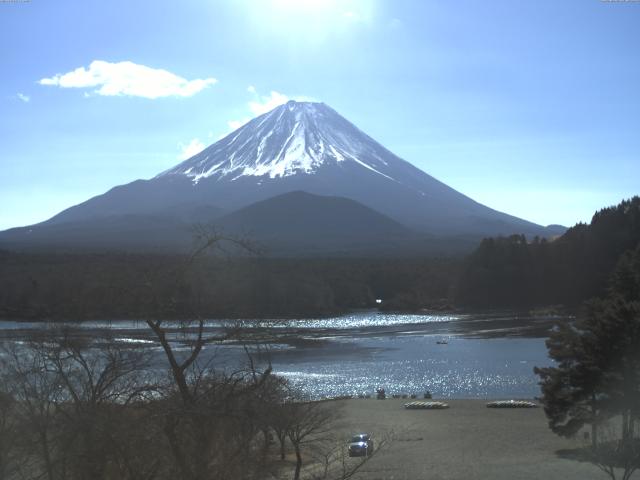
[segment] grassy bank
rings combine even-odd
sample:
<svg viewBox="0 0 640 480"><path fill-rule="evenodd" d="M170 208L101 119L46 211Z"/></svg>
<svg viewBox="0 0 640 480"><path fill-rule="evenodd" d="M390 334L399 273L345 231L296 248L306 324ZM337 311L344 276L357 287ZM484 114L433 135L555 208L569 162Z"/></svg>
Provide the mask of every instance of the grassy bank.
<svg viewBox="0 0 640 480"><path fill-rule="evenodd" d="M544 479L575 480L601 479L606 477L595 466L570 459L572 451L584 446L583 439L565 440L549 431L543 409L487 409L485 400L447 400L450 406L448 410L405 410L402 405L408 400L396 399L379 400L371 399L341 400L343 415L340 426L346 439L350 433L367 432L379 438L386 436L392 439L387 446L362 467L354 479L408 479L478 479L509 480Z"/></svg>

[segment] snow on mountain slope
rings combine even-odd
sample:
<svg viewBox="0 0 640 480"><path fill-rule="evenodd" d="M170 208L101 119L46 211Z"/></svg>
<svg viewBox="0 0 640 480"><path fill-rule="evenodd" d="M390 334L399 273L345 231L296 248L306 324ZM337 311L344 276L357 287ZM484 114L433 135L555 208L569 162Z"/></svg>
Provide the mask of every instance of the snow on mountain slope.
<svg viewBox="0 0 640 480"><path fill-rule="evenodd" d="M382 150L378 144L341 117L329 107L321 103L299 102L291 101L253 120L195 156L160 174L157 178L170 175L185 175L197 184L202 178L214 177L235 180L244 176L280 178L302 173L315 174L322 166L344 162L352 162L390 180L395 180L385 171L390 169L384 157L390 153Z"/></svg>

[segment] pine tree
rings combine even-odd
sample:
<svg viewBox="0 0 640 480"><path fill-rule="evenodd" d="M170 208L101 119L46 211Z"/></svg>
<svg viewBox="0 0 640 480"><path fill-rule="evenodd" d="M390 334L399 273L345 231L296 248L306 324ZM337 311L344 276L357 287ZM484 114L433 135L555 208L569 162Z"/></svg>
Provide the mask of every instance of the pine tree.
<svg viewBox="0 0 640 480"><path fill-rule="evenodd" d="M556 433L563 436L572 436L588 423L592 429L592 448L598 448L598 425L617 415L622 422L620 443L626 446L636 445L634 425L640 418L640 246L622 256L612 277L607 298L589 301L585 317L573 324L558 325L547 341L550 357L556 361L556 367L536 368L535 373L541 377L542 400L550 427Z"/></svg>

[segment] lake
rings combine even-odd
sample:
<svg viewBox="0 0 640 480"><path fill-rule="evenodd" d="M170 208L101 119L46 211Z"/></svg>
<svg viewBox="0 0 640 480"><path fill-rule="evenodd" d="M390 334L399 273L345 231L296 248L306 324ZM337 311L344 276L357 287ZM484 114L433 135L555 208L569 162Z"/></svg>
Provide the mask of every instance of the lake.
<svg viewBox="0 0 640 480"><path fill-rule="evenodd" d="M510 313L475 314L390 314L368 311L330 318L243 322L252 339L259 337L264 340L256 357L263 366L270 360L275 373L287 378L312 398L372 394L381 386L389 394L415 394L421 397L426 390L439 398L531 398L540 394L533 367L551 365L544 342L549 330L561 317L540 317ZM109 340L152 350L156 367L164 369L165 361L161 349L152 339L144 322L128 321L90 321L77 325L86 336L97 339L107 336ZM214 358L218 365L238 365L246 361L244 346L231 342L206 348L202 355L203 362ZM0 322L0 336L10 341L20 341L30 332L47 329L47 324L36 322L6 322ZM176 349L187 350L186 341L193 336L193 331L174 321L171 339ZM207 333L216 335L235 320L211 320L206 322Z"/></svg>

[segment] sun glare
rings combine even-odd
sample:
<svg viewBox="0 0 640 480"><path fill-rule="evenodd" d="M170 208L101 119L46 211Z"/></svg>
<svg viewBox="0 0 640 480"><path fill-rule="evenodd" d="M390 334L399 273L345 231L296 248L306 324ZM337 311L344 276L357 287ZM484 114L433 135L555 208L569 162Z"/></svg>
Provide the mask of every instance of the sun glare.
<svg viewBox="0 0 640 480"><path fill-rule="evenodd" d="M273 6L278 9L284 9L288 11L293 11L312 14L313 13L331 11L339 7L340 3L335 0L273 0Z"/></svg>
<svg viewBox="0 0 640 480"><path fill-rule="evenodd" d="M259 29L275 36L314 43L321 43L333 35L342 33L356 25L369 23L372 17L374 1L352 0L271 0L267 2L247 2L246 5Z"/></svg>

